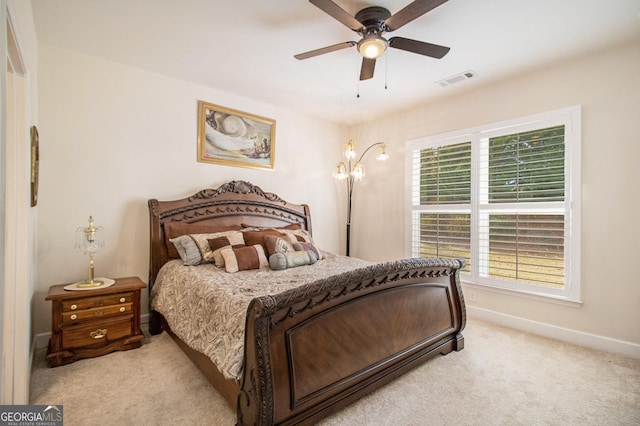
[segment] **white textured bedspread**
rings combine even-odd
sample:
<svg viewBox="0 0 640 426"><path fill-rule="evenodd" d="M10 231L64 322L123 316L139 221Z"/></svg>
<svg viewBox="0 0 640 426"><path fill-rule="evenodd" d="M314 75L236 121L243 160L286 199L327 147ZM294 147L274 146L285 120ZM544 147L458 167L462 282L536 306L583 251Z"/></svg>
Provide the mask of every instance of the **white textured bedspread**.
<svg viewBox="0 0 640 426"><path fill-rule="evenodd" d="M206 355L213 361L225 378L239 381L242 374L245 319L248 306L253 298L266 295L271 295L349 270L372 264L364 260L330 254L323 251L324 258L315 264L277 271L266 269L239 272L230 274L212 264L205 264L197 266L183 266L180 260L170 261L161 268L151 293L151 307L162 314L174 333L192 348Z"/></svg>

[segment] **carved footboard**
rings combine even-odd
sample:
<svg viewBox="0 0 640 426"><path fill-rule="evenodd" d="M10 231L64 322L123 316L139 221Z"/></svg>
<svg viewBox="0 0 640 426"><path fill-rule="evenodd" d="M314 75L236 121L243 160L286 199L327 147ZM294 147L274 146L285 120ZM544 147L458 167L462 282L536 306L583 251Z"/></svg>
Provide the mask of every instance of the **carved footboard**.
<svg viewBox="0 0 640 426"><path fill-rule="evenodd" d="M397 377L432 356L462 349L464 345L461 333L466 321L465 307L459 281L459 269L464 266L464 261L439 259L410 259L374 265L323 280L271 297L263 297L253 300L248 312L245 339L245 367L238 403L238 424L285 424L314 423Z"/></svg>

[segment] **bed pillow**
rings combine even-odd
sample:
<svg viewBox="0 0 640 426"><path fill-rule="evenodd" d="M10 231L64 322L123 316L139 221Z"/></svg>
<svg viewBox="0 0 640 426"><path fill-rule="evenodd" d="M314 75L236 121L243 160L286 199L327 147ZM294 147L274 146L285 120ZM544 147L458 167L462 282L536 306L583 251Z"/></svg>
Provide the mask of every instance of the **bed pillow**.
<svg viewBox="0 0 640 426"><path fill-rule="evenodd" d="M189 235L184 235L168 240L174 245L174 249L176 250L184 265L190 266L194 266L200 264L202 260L201 254L199 249L195 242Z"/></svg>
<svg viewBox="0 0 640 426"><path fill-rule="evenodd" d="M301 229L296 230L292 230L282 229L281 232L286 235L289 240L293 243L298 242L313 242L312 238L308 231Z"/></svg>
<svg viewBox="0 0 640 426"><path fill-rule="evenodd" d="M295 251L311 251L315 253L319 261L323 258L322 254L320 250L314 243L310 242L297 242L292 244L292 248L293 247Z"/></svg>
<svg viewBox="0 0 640 426"><path fill-rule="evenodd" d="M256 244L256 245L237 248L226 247L221 249L221 253L224 259L226 272L233 273L243 270L249 270L258 269L269 266L269 263L266 257L262 245Z"/></svg>
<svg viewBox="0 0 640 426"><path fill-rule="evenodd" d="M316 255L313 251L292 251L294 252L280 253L275 253L269 257L269 267L273 270L281 270L306 265L310 265L316 263L318 259Z"/></svg>
<svg viewBox="0 0 640 426"><path fill-rule="evenodd" d="M224 259L221 253L221 249L226 247L237 248L245 246L245 243L239 244L232 244L237 241L232 238L230 241L229 237L223 236L215 238L211 239L208 239L209 247L211 248L214 261L215 265L220 268L224 268Z"/></svg>
<svg viewBox="0 0 640 426"><path fill-rule="evenodd" d="M290 241L283 236L265 235L263 239L266 250L266 254L269 258L273 253L280 253L291 252L296 251Z"/></svg>
<svg viewBox="0 0 640 426"><path fill-rule="evenodd" d="M262 246L265 252L265 254L267 250L264 241L264 236L270 235L278 237L282 237L283 233L279 231L272 228L267 229L255 230L248 228L252 230L243 230L242 232L244 239L246 245L249 246L258 244Z"/></svg>
<svg viewBox="0 0 640 426"><path fill-rule="evenodd" d="M178 252L174 244L170 240L183 235L213 233L242 229L239 225L223 226L217 226L195 223L171 222L167 222L163 224L164 230L165 242L168 252L168 257L172 259L180 257Z"/></svg>
<svg viewBox="0 0 640 426"><path fill-rule="evenodd" d="M212 249L209 244L209 240L221 237L226 237L231 245L244 245L243 233L237 231L224 231L226 232L221 232L209 234L190 234L189 236L194 240L200 251L202 259L202 262L213 262L215 261Z"/></svg>

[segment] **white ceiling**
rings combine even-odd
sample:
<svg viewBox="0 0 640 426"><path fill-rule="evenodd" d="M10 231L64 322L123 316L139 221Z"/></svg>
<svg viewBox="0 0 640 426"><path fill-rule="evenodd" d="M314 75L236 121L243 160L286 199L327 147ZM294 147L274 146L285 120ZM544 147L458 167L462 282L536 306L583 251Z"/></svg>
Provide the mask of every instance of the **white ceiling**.
<svg viewBox="0 0 640 426"><path fill-rule="evenodd" d="M449 95L535 68L634 39L640 39L640 0L451 0L388 35L406 37L451 47L450 54L439 60L390 48L378 61L374 79L358 83L361 58L354 47L301 61L292 58L294 54L350 40L359 41L359 35L304 0L32 0L38 41L270 103L349 125L368 120L435 98ZM352 15L362 8L373 5L386 7L393 15L412 0L333 0ZM434 82L473 69L477 77L442 88Z"/></svg>

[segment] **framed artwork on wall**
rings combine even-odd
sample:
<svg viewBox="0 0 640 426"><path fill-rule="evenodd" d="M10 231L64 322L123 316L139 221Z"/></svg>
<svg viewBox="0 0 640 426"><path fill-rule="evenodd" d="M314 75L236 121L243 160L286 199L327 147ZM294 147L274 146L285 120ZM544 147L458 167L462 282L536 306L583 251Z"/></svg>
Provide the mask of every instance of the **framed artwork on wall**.
<svg viewBox="0 0 640 426"><path fill-rule="evenodd" d="M274 169L275 159L275 132L276 124L275 120L201 101L198 101L198 123L197 158L198 162L213 163L234 166L267 169Z"/></svg>
<svg viewBox="0 0 640 426"><path fill-rule="evenodd" d="M30 130L31 148L31 171L30 176L31 202L30 204L32 208L37 205L38 190L39 180L39 136L38 131L36 126L32 126Z"/></svg>

